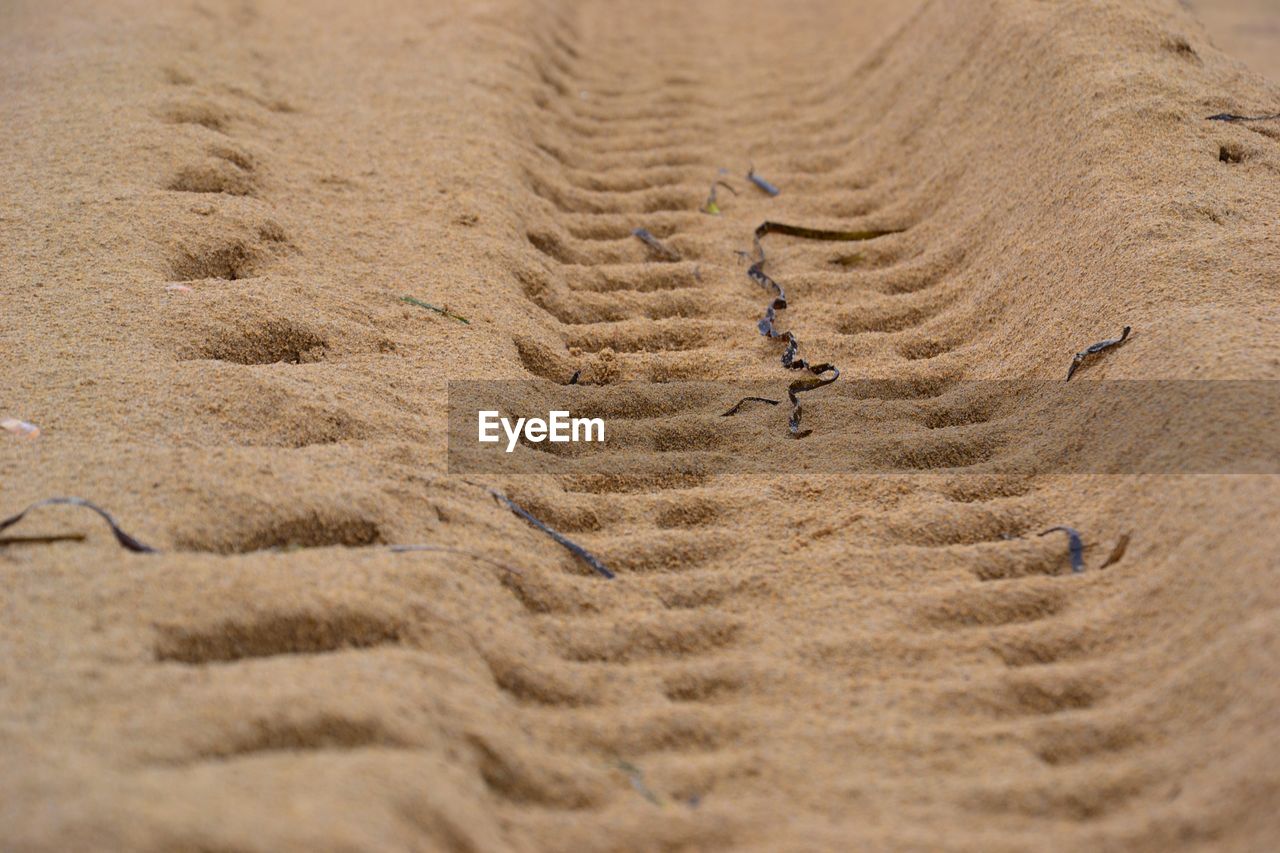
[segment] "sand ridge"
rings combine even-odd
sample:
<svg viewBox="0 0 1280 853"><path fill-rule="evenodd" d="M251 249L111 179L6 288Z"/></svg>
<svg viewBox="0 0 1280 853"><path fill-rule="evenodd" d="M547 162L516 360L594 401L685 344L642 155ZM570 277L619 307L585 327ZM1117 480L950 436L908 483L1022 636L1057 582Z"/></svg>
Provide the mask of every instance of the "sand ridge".
<svg viewBox="0 0 1280 853"><path fill-rule="evenodd" d="M1280 89L1218 53L1191 12L1174 2L748 3L488 3L348 5L256 1L163 7L141 1L49 20L35 3L6 9L4 186L0 412L39 424L38 441L0 441L4 513L51 493L97 499L161 556L130 556L69 509L23 523L31 533L89 532L87 542L2 546L0 826L15 849L1136 849L1264 849L1276 833L1277 487L1270 477L974 476L955 467L1024 448L990 401L959 392L963 379L1061 377L1073 353L1132 324L1135 337L1073 379L1276 378L1277 125L1204 122L1204 116L1280 103ZM805 425L838 450L845 416L878 406L895 474L728 477L644 468L645 452L679 453L688 430L723 431L747 453L785 433L786 411L672 413L637 397L628 434L641 463L626 476L512 478L491 483L596 554L620 576L608 582L445 467L445 380L537 377L555 382L782 379L777 346L754 331L765 298L736 255L762 220L901 232L858 245L769 238L769 273L786 283L803 355L905 388L892 399L806 398ZM1070 576L1064 540L1033 534L1060 523L1083 531L1087 572ZM384 545L414 541L468 549L520 570L520 575L448 552L389 553ZM700 209L721 166L738 188L712 217ZM644 226L682 258L662 263L630 232ZM742 180L749 164L783 190L772 199ZM468 324L399 301L404 294L449 308ZM1098 568L1122 535L1133 537L1121 561Z"/></svg>

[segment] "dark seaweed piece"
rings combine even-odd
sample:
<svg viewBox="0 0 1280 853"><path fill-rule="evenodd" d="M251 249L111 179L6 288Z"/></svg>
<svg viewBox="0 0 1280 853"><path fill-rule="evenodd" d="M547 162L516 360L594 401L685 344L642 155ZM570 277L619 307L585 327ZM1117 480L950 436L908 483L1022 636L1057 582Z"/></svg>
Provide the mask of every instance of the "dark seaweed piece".
<svg viewBox="0 0 1280 853"><path fill-rule="evenodd" d="M1207 117L1205 120L1229 122L1252 122L1261 121L1280 120L1280 113L1268 115L1252 116L1246 116L1229 113L1221 113Z"/></svg>
<svg viewBox="0 0 1280 853"><path fill-rule="evenodd" d="M840 370L831 364L809 365L802 360L798 362L800 368L807 369L816 375L815 379L793 381L788 387L788 398L792 406L792 411L789 420L789 426L790 434L795 438L804 438L811 434L813 430L800 430L802 407L797 394L812 391L833 383L840 377ZM832 374L827 378L823 378L826 373Z"/></svg>
<svg viewBox="0 0 1280 853"><path fill-rule="evenodd" d="M388 548L393 553L428 552L438 552L462 555L491 565L517 575L524 574L519 570L484 556L467 550L443 546L420 544L410 544L408 545L393 545Z"/></svg>
<svg viewBox="0 0 1280 853"><path fill-rule="evenodd" d="M755 231L755 237L757 241L768 234L773 233L818 240L847 242L848 241L864 241L901 232L902 229L870 229L847 231L809 228L765 220Z"/></svg>
<svg viewBox="0 0 1280 853"><path fill-rule="evenodd" d="M1038 536L1043 536L1053 532L1065 532L1069 539L1069 549L1072 573L1083 573L1085 569L1083 555L1083 544L1080 534L1073 528L1066 526L1055 526L1042 532Z"/></svg>
<svg viewBox="0 0 1280 853"><path fill-rule="evenodd" d="M754 171L754 166L750 165L746 178L770 196L778 196L781 190L776 186L758 175Z"/></svg>
<svg viewBox="0 0 1280 853"><path fill-rule="evenodd" d="M615 579L615 574L610 570L597 558L589 552L543 522L531 514L518 504L506 496L490 488L489 493L494 497L504 503L516 514L552 538L585 562L594 570L607 579Z"/></svg>
<svg viewBox="0 0 1280 853"><path fill-rule="evenodd" d="M0 537L0 546L47 544L53 544L61 542L84 542L88 537L84 534L64 534L62 535L32 536L14 536Z"/></svg>
<svg viewBox="0 0 1280 853"><path fill-rule="evenodd" d="M145 544L123 531L110 513L98 506L84 499L76 497L52 497L33 503L15 515L0 521L0 532L19 522L32 510L51 505L67 505L84 507L98 514L109 526L117 542L127 550L138 553L158 553L157 550Z"/></svg>
<svg viewBox="0 0 1280 853"><path fill-rule="evenodd" d="M727 189L736 196L737 192L735 188L723 179L718 178L711 183L708 196L703 208L703 211L712 215L719 215L721 211L717 203L717 187L722 186ZM718 174L724 175L728 170L721 169Z"/></svg>
<svg viewBox="0 0 1280 853"><path fill-rule="evenodd" d="M661 800L645 783L642 772L634 765L624 760L618 759L616 763L617 767L627 775L634 790L651 803L655 805L661 805Z"/></svg>
<svg viewBox="0 0 1280 853"><path fill-rule="evenodd" d="M1118 338L1105 340L1094 344L1077 353L1074 357L1066 378L1069 383L1073 375L1089 355L1095 354L1124 342L1130 334L1131 326L1123 326L1122 335Z"/></svg>
<svg viewBox="0 0 1280 853"><path fill-rule="evenodd" d="M736 414L742 407L745 404L752 401L766 403L770 405L779 405L781 401L769 398L754 396L749 396L743 398L736 403L727 411L720 416L727 417Z"/></svg>
<svg viewBox="0 0 1280 853"><path fill-rule="evenodd" d="M840 371L835 365L828 363L814 364L797 357L798 341L793 333L779 331L776 326L777 312L788 307L787 297L781 285L764 272L765 254L761 239L771 233L828 241L857 241L873 239L898 232L894 230L875 230L845 231L817 229L769 221L764 221L754 232L752 255L741 254L753 260L747 271L749 278L774 294L757 326L759 333L771 339L786 339L787 345L781 357L782 366L792 370L806 370L817 378L793 381L788 388L788 398L793 407L789 422L789 433L794 438L802 438L811 434L811 430L800 430L802 408L798 395L829 385L839 379Z"/></svg>
<svg viewBox="0 0 1280 853"><path fill-rule="evenodd" d="M574 385L578 384L582 371L580 369L575 371L569 380L567 384L570 385Z"/></svg>
<svg viewBox="0 0 1280 853"><path fill-rule="evenodd" d="M643 242L656 254L665 260L673 262L677 262L681 260L681 256L675 251L671 249L662 243L650 232L644 228L637 228L632 231L632 234Z"/></svg>
<svg viewBox="0 0 1280 853"><path fill-rule="evenodd" d="M444 308L423 301L411 296L402 296L400 301L439 313L443 316L460 321L464 324L470 325L469 320L459 315L453 313Z"/></svg>
<svg viewBox="0 0 1280 853"><path fill-rule="evenodd" d="M1109 555L1099 568L1106 568L1122 559L1126 551L1131 538L1131 532L1125 532L1119 538L1116 544Z"/></svg>

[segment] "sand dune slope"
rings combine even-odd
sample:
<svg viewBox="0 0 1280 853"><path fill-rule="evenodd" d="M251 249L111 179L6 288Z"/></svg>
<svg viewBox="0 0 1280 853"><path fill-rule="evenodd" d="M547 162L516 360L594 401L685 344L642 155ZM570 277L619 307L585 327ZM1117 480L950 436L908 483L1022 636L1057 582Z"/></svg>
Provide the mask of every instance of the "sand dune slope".
<svg viewBox="0 0 1280 853"><path fill-rule="evenodd" d="M1207 115L1280 111L1280 89L1214 49L1191 11L1173 0L887 2L328 2L111 3L15 3L0 10L0 258L0 414L40 425L37 440L0 434L0 516L50 494L77 494L103 504L159 555L128 554L76 509L51 508L0 534L0 846L25 850L777 850L1270 849L1280 834L1280 486L1273 475L1152 474L1166 449L1196 444L1195 426L1172 421L1160 448L1114 436L1130 474L982 473L1044 448L1016 426L1023 398L996 398L968 380L1061 380L1072 354L1131 325L1133 338L1085 367L1081 381L1280 379L1280 122L1206 122ZM805 399L806 446L865 465L725 477L694 464L695 446L762 455L786 433L786 407L752 409L730 420L705 400L676 411L638 394L621 427L638 464L610 476L449 476L445 462L447 380L513 378L586 383L787 380L778 345L755 331L766 299L739 256L762 220L895 232L857 244L768 237L769 274L788 285L787 321L807 358L839 364L843 379ZM594 552L619 575L609 582L492 500L495 486ZM1086 572L1070 573L1064 537L1035 535L1058 524L1082 531ZM630 233L643 226L681 257L665 263ZM701 209L722 166L738 193L720 190L718 217ZM1113 413L1097 407L1062 413L1063 424L1100 425ZM892 379L892 393L851 394L854 379ZM743 179L749 164L783 190L771 198ZM468 323L401 302L405 294L444 307ZM406 542L466 550L393 553Z"/></svg>

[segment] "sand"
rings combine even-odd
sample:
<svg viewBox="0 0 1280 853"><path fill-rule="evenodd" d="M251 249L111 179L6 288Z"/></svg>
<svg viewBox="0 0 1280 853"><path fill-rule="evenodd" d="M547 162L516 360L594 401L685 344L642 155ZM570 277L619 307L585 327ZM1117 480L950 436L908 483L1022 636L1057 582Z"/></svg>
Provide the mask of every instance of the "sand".
<svg viewBox="0 0 1280 853"><path fill-rule="evenodd" d="M1274 81L1280 78L1280 53L1275 49L1280 38L1280 6L1273 0L1187 0L1187 4L1203 22L1213 43L1231 56Z"/></svg>
<svg viewBox="0 0 1280 853"><path fill-rule="evenodd" d="M54 493L95 499L160 555L128 554L84 509L48 507L0 536L0 847L17 850L1267 850L1280 840L1280 486L1274 477L1171 474L984 476L962 470L972 453L1020 449L990 413L947 403L946 389L963 379L1060 379L1073 353L1131 324L1135 337L1087 366L1086 379L1280 379L1280 122L1208 123L1208 114L1280 112L1272 4L1006 0L579 3L224 0L174 3L17 0L0 7L0 416L37 424L38 439L0 433L0 516ZM783 377L776 346L753 331L764 301L735 253L764 218L828 227L903 229L862 247L770 237L769 268L794 298L787 318L809 356L913 387L880 429L849 436L836 395L806 403L807 441L898 440L883 476L827 471L742 477L462 477L445 470L446 380L516 378L610 382ZM498 487L597 554L620 575L609 582L489 497ZM679 455L681 429L729 430L712 414L671 424L643 409L636 429ZM754 411L733 422L745 453L777 440L786 413ZM1082 531L1087 571L1070 574L1064 537L1034 534L1063 523ZM719 167L738 185L715 217L698 211ZM684 257L659 264L629 232L643 224ZM403 542L463 548L521 572L448 551L391 553ZM771 199L742 180L749 163L784 191ZM448 307L469 325L399 301L403 294ZM1117 563L1101 566L1125 533L1131 542Z"/></svg>

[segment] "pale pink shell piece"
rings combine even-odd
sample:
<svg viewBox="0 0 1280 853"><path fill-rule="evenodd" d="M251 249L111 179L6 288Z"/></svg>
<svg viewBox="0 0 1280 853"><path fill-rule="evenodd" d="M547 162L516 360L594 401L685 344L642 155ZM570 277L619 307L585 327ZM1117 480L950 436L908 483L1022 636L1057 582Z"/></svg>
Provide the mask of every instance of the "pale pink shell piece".
<svg viewBox="0 0 1280 853"><path fill-rule="evenodd" d="M38 438L41 432L40 428L35 425L25 421L10 418L8 419L0 420L0 428L17 436L23 438L33 439Z"/></svg>

